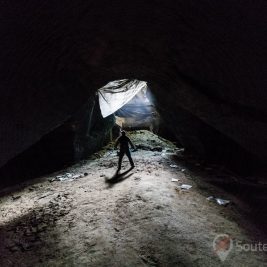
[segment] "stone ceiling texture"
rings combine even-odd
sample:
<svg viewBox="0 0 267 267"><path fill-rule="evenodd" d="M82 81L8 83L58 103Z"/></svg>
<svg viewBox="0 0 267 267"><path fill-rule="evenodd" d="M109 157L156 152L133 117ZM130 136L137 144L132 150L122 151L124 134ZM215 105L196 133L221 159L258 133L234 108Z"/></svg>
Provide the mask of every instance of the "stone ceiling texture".
<svg viewBox="0 0 267 267"><path fill-rule="evenodd" d="M190 140L202 140L201 129L213 129L257 157L263 160L267 159L267 110L266 39L267 5L265 0L252 1L230 0L219 1L183 0L101 1L72 1L1 1L0 15L1 19L0 30L1 35L0 48L0 87L1 91L0 104L0 166L36 142L44 135L63 123L91 97L97 89L113 79L134 78L147 81L156 97L161 114L171 123L175 132L185 146L190 146Z"/></svg>

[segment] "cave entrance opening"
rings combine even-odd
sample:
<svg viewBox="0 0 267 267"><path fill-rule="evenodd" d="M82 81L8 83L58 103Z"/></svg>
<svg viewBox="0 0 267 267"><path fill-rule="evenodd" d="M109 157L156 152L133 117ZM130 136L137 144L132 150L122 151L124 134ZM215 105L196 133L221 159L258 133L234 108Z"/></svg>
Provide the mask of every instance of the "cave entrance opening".
<svg viewBox="0 0 267 267"><path fill-rule="evenodd" d="M159 132L158 131L159 125L159 114L156 109L153 96L147 84L147 82L134 79L133 80L125 79L110 82L103 87L98 90L99 105L103 118L113 114L115 115L115 120L116 124L122 129L127 130L132 130L147 129L155 133Z"/></svg>

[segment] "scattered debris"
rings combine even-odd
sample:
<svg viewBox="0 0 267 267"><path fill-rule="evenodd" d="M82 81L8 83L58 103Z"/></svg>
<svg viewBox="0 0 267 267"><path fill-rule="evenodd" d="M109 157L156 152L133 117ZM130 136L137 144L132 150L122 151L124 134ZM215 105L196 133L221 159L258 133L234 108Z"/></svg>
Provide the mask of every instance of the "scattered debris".
<svg viewBox="0 0 267 267"><path fill-rule="evenodd" d="M70 181L86 176L85 174L80 174L64 173L66 174L56 176L55 178L51 179L51 182L56 181L64 181L68 180ZM87 172L86 174L88 175Z"/></svg>
<svg viewBox="0 0 267 267"><path fill-rule="evenodd" d="M82 177L82 175L76 175L72 176L72 179L76 179Z"/></svg>
<svg viewBox="0 0 267 267"><path fill-rule="evenodd" d="M224 206L228 206L226 205L230 204L230 200L225 200L220 198L216 198L212 196L210 196L206 198L208 199L206 200L211 201L217 203L219 205Z"/></svg>
<svg viewBox="0 0 267 267"><path fill-rule="evenodd" d="M213 201L214 199L214 197L212 196L210 196L206 198L208 201Z"/></svg>
<svg viewBox="0 0 267 267"><path fill-rule="evenodd" d="M216 198L216 202L220 205L226 206L231 202L229 200L219 199L221 198Z"/></svg>
<svg viewBox="0 0 267 267"><path fill-rule="evenodd" d="M178 165L174 164L171 164L170 167L173 168L178 168Z"/></svg>
<svg viewBox="0 0 267 267"><path fill-rule="evenodd" d="M178 182L179 180L180 179L172 178L171 181L174 182Z"/></svg>
<svg viewBox="0 0 267 267"><path fill-rule="evenodd" d="M180 191L181 190L188 190L192 188L192 186L187 184L183 184L181 185L176 187L175 189Z"/></svg>
<svg viewBox="0 0 267 267"><path fill-rule="evenodd" d="M179 187L181 187L181 189L190 190L188 189L192 188L192 186L187 184L183 184Z"/></svg>

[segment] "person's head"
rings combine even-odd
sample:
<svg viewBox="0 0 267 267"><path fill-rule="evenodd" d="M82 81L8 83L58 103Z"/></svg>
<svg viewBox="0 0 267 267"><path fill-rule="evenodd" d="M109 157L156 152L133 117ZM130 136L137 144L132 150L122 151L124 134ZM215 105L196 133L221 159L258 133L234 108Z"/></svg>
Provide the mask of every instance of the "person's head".
<svg viewBox="0 0 267 267"><path fill-rule="evenodd" d="M121 131L121 135L124 136L126 135L126 132L125 131Z"/></svg>

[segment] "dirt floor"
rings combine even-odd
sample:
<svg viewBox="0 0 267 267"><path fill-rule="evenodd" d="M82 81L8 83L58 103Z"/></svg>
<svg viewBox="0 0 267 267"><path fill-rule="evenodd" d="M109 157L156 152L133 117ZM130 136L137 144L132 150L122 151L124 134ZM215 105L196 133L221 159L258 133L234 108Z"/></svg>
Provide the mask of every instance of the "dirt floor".
<svg viewBox="0 0 267 267"><path fill-rule="evenodd" d="M243 251L236 244L257 244L263 235L250 221L242 211L249 211L249 207L232 193L227 193L209 182L210 176L217 180L227 176L230 182L236 179L232 174L215 165L208 166L192 160L189 164L185 159L181 150L177 149L173 144L146 131L138 131L130 135L138 150L131 153L137 167L123 174L130 167L127 158L124 158L122 174L118 177L114 177L118 158L110 146L95 154L91 158L64 170L2 191L0 201L0 266L161 266L267 266L266 254L261 251ZM214 237L227 234L230 238L226 240L226 248L217 245L214 251ZM211 195L232 201L226 207L206 199ZM192 185L188 190L179 188L183 184ZM224 256L229 253L223 262L218 255ZM172 181L173 177L179 181Z"/></svg>

